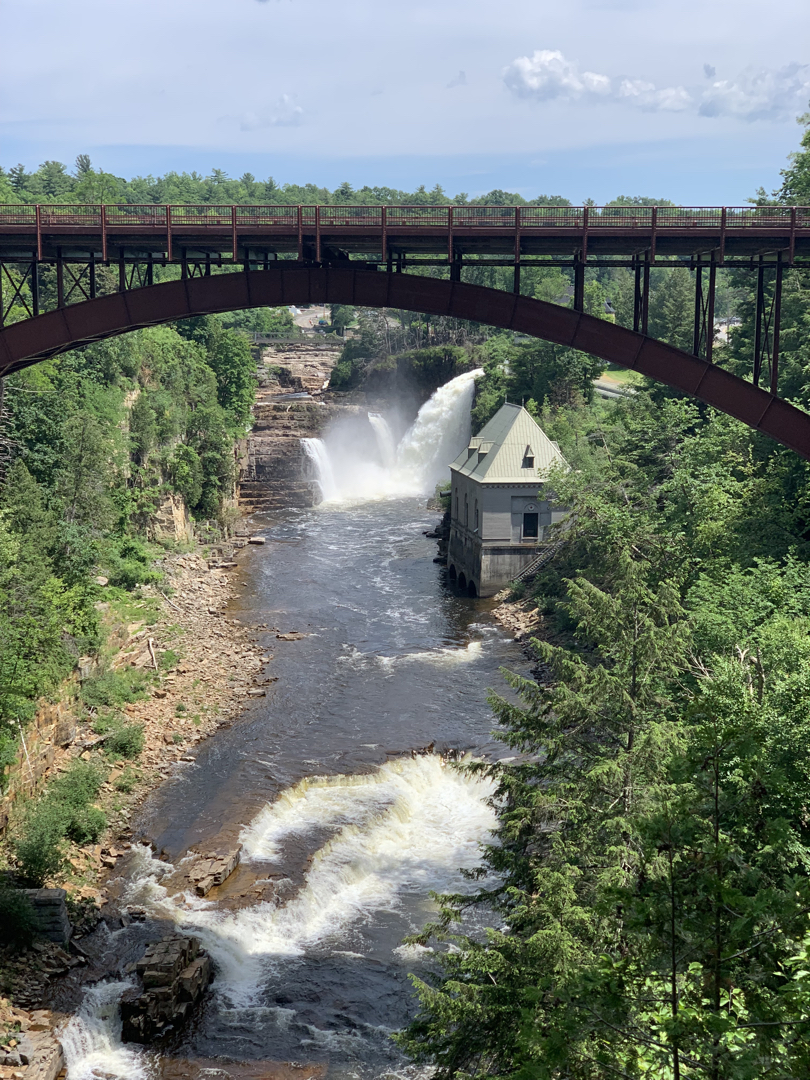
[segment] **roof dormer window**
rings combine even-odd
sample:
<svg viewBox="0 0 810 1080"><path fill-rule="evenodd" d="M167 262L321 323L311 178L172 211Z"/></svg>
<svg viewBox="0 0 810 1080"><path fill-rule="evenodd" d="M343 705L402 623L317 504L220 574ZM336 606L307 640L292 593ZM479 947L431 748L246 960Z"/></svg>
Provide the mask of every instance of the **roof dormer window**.
<svg viewBox="0 0 810 1080"><path fill-rule="evenodd" d="M534 453L530 445L527 445L524 452L522 464L522 469L534 469Z"/></svg>

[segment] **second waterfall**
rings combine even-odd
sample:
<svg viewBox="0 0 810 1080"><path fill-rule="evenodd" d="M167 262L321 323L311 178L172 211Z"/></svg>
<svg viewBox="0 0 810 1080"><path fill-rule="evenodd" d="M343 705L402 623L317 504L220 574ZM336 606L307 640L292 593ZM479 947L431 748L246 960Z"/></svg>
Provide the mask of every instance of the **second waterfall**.
<svg viewBox="0 0 810 1080"><path fill-rule="evenodd" d="M439 388L421 408L413 423L397 443L386 418L376 413L352 417L335 426L323 439L303 439L302 444L325 503L357 502L403 496L415 496L430 492L436 484L447 477L449 464L467 443L470 435L470 411L474 394L475 379L484 373L480 368L458 376Z"/></svg>

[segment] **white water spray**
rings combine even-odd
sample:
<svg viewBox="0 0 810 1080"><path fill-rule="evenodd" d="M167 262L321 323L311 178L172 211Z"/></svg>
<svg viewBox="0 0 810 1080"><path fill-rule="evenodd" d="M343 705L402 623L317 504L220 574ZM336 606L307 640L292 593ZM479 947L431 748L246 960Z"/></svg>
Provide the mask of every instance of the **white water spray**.
<svg viewBox="0 0 810 1080"><path fill-rule="evenodd" d="M302 439L303 449L312 462L325 503L349 503L430 493L436 483L447 477L449 465L468 442L470 433L470 415L475 381L484 371L478 369L458 376L439 388L421 408L415 420L396 447L390 428L384 417L370 412L367 418L374 435L381 464L370 460L358 424L345 422L323 439Z"/></svg>
<svg viewBox="0 0 810 1080"><path fill-rule="evenodd" d="M148 1060L144 1053L121 1042L121 1024L118 1005L123 992L135 986L134 980L102 982L87 990L79 1011L67 1023L59 1035L65 1056L69 1080L96 1080L100 1077L114 1077L123 1080L146 1080L152 1074L148 1067Z"/></svg>
<svg viewBox="0 0 810 1080"><path fill-rule="evenodd" d="M389 470L395 468L397 450L396 441L386 419L381 415L369 412L368 419L373 429L384 468Z"/></svg>
<svg viewBox="0 0 810 1080"><path fill-rule="evenodd" d="M305 453L313 464L316 480L321 490L323 502L332 502L339 498L339 492L336 482L329 453L323 440L316 438L303 438L301 442Z"/></svg>

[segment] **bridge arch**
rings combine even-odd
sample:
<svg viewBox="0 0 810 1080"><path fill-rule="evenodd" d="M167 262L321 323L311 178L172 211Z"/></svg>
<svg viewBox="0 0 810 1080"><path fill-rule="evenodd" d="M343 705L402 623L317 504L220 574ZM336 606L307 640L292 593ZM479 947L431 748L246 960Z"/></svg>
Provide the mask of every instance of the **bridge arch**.
<svg viewBox="0 0 810 1080"><path fill-rule="evenodd" d="M462 282L347 267L311 267L281 262L272 268L171 281L104 296L51 311L14 324L0 331L0 377L78 346L149 326L200 315L255 307L310 304L338 304L399 309L471 320L518 332L577 349L641 373L697 398L779 441L803 457L810 460L810 416L778 397L711 363L662 342L589 315L540 300Z"/></svg>

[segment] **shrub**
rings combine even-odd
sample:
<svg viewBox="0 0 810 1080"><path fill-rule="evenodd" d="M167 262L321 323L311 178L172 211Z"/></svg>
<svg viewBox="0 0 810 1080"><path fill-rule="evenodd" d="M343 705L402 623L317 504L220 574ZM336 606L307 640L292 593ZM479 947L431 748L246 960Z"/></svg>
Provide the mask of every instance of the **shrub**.
<svg viewBox="0 0 810 1080"><path fill-rule="evenodd" d="M107 818L102 810L94 806L88 806L73 815L67 828L66 835L72 840L79 844L96 843L107 825Z"/></svg>
<svg viewBox="0 0 810 1080"><path fill-rule="evenodd" d="M130 768L126 768L114 784L116 790L123 793L128 794L134 789L139 779L139 775Z"/></svg>
<svg viewBox="0 0 810 1080"><path fill-rule="evenodd" d="M39 932L39 922L34 908L27 896L23 892L4 885L0 885L0 944L17 948L22 948L30 945Z"/></svg>
<svg viewBox="0 0 810 1080"><path fill-rule="evenodd" d="M160 667L164 670L169 670L177 665L179 658L179 654L175 651L171 649L165 649L162 653L158 662Z"/></svg>
<svg viewBox="0 0 810 1080"><path fill-rule="evenodd" d="M70 818L61 804L51 802L46 798L37 803L26 816L21 829L13 844L19 875L25 883L35 887L41 887L47 879L56 876L63 866L65 856L63 840Z"/></svg>
<svg viewBox="0 0 810 1080"><path fill-rule="evenodd" d="M39 800L29 806L14 842L13 847L20 875L26 883L38 887L61 871L65 859L64 841L67 836L79 843L95 842L106 825L106 819L102 811L90 805L97 796L107 773L100 764L75 760L67 771L52 782Z"/></svg>
<svg viewBox="0 0 810 1080"><path fill-rule="evenodd" d="M144 749L144 729L142 724L128 724L116 729L106 738L104 746L105 752L111 755L127 758L137 758Z"/></svg>
<svg viewBox="0 0 810 1080"><path fill-rule="evenodd" d="M127 537L120 541L117 546L108 552L106 560L110 584L131 591L139 584L159 582L163 575L151 567L152 555L143 543L133 538Z"/></svg>
<svg viewBox="0 0 810 1080"><path fill-rule="evenodd" d="M522 581L512 581L509 586L508 599L513 602L523 599L526 594L526 584Z"/></svg>
<svg viewBox="0 0 810 1080"><path fill-rule="evenodd" d="M85 704L91 707L114 707L144 699L146 695L145 688L150 677L145 672L134 670L126 671L109 671L84 683L82 687L82 698Z"/></svg>
<svg viewBox="0 0 810 1080"><path fill-rule="evenodd" d="M106 770L98 763L75 760L68 770L50 784L45 796L47 800L61 804L71 810L81 810L96 798L106 777Z"/></svg>

